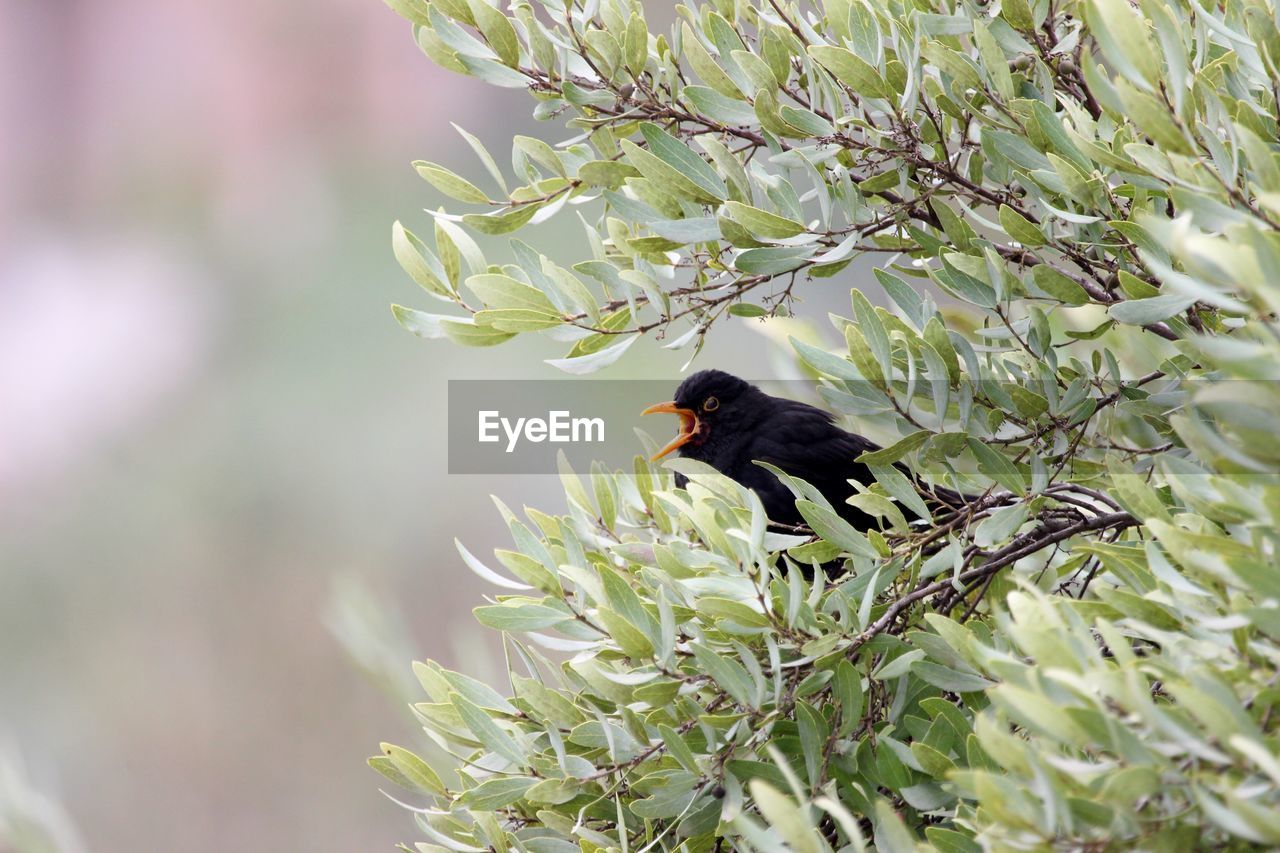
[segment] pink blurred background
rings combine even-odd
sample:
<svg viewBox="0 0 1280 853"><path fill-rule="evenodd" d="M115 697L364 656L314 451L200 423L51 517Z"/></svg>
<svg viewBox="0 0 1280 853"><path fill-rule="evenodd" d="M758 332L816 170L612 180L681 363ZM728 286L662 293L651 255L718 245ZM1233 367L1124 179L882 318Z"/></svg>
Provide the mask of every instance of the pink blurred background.
<svg viewBox="0 0 1280 853"><path fill-rule="evenodd" d="M524 97L445 75L420 55L404 22L375 0L198 3L184 0L0 4L0 770L20 766L30 799L44 800L65 846L101 851L376 850L415 836L409 815L379 795L380 779L362 764L380 740L417 742L404 708L355 667L329 627L351 635L403 680L411 657L428 655L484 672L490 665L467 612L483 590L459 575L451 535L496 536L485 483L446 484L437 422L446 376L485 370L464 353L419 342L396 328L386 305L417 298L389 254L389 224L439 202L407 167L414 157L461 158L466 152L446 118L498 141L511 130L492 116L528 115ZM404 636L353 617L366 593L403 610ZM0 815L25 808L16 788L0 785ZM535 494L547 484L513 483Z"/></svg>
<svg viewBox="0 0 1280 853"><path fill-rule="evenodd" d="M443 202L407 165L417 157L447 163L480 182L484 174L448 122L478 133L502 163L514 132L560 139L565 129L535 126L524 93L493 89L437 69L416 49L407 25L376 0L222 0L66 0L0 5L0 851L38 849L14 834L15 815L31 813L69 848L100 851L377 850L416 836L410 816L377 793L383 782L363 764L380 742L421 743L404 707L411 657L431 657L494 679L493 646L468 613L489 590L462 569L451 542L457 534L479 554L508 543L487 493L559 510L555 478L447 478L443 405L447 377L553 375L539 360L562 353L537 339L477 352L415 339L393 324L388 303L427 304L390 257L391 220L429 231L423 209ZM673 375L681 359L644 343L631 351L646 376ZM573 254L578 225L549 223L531 240ZM746 360L730 335L718 339L744 373L767 364L757 345Z"/></svg>

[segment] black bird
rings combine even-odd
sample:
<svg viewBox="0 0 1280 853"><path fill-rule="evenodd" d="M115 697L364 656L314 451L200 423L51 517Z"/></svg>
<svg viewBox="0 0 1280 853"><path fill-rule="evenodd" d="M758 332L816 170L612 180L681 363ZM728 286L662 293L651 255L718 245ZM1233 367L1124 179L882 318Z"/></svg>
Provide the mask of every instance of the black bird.
<svg viewBox="0 0 1280 853"><path fill-rule="evenodd" d="M849 480L868 485L876 481L865 465L854 460L863 453L880 449L877 444L837 427L832 414L804 403L768 395L746 381L720 370L703 370L688 377L678 386L674 400L649 407L642 414L671 413L681 417L680 434L652 457L654 461L674 451L707 464L757 493L770 520L779 525L803 524L791 491L771 472L753 462L764 461L814 486L844 519L861 531L878 526L875 519L845 501L856 491ZM936 488L920 492L928 501L945 508L963 506L966 498L951 490ZM915 515L909 507L902 506L905 516Z"/></svg>

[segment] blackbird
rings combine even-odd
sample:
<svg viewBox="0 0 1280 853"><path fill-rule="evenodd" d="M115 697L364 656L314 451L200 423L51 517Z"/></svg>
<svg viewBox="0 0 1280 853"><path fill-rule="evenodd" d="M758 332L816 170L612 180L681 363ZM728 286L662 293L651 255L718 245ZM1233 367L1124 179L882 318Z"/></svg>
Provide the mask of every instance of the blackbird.
<svg viewBox="0 0 1280 853"><path fill-rule="evenodd" d="M703 370L688 377L677 388L674 400L649 407L642 414L667 413L679 415L681 422L679 434L651 458L655 461L676 450L682 456L699 460L756 492L770 521L783 525L804 524L791 491L769 470L753 463L764 461L814 486L843 518L860 531L877 527L876 519L845 501L856 492L850 481L868 484L876 482L865 464L855 461L860 454L880 448L874 442L836 426L833 414L801 402L771 396L742 379L720 370ZM926 502L955 509L966 502L965 497L948 489L934 488L920 491ZM900 507L909 518L915 515L909 507Z"/></svg>

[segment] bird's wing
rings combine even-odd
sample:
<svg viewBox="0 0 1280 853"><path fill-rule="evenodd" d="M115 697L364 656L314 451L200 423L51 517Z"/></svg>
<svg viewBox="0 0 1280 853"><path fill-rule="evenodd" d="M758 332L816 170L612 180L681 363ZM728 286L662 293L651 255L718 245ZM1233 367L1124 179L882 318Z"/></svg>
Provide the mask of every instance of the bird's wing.
<svg viewBox="0 0 1280 853"><path fill-rule="evenodd" d="M791 403L776 410L767 423L757 430L748 449L749 459L768 462L788 473L814 484L863 477L866 469L853 461L862 453L879 449L878 445L862 437L845 431L834 424L829 413L801 403Z"/></svg>
<svg viewBox="0 0 1280 853"><path fill-rule="evenodd" d="M862 518L860 513L844 505L844 498L853 492L847 481L854 480L869 486L875 479L865 464L854 461L863 453L878 450L880 446L864 437L845 431L833 423L831 413L801 403L789 402L772 415L768 424L757 430L748 449L750 460L767 462L815 487L846 517ZM911 470L898 463L897 468L913 481L927 501L946 509L957 509L974 499L940 486L929 487L918 482ZM774 493L785 487L765 471L763 477L749 476L758 491L761 479ZM788 505L792 499L788 490L781 498Z"/></svg>

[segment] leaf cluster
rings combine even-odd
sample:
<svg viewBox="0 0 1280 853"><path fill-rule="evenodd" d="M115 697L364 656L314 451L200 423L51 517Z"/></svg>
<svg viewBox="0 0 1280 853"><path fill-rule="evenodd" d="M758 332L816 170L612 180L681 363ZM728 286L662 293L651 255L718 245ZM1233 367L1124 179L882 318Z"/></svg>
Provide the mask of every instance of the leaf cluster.
<svg viewBox="0 0 1280 853"><path fill-rule="evenodd" d="M581 374L614 362L642 334L694 349L721 318L792 314L805 288L826 287L858 256L877 258L875 301L854 289L848 316L830 317L840 348L792 341L799 364L822 383L827 406L895 439L865 459L875 478L850 499L879 525L855 530L809 485L786 477L808 526L784 533L770 528L753 493L689 461L581 476L565 469L566 514L502 511L515 545L495 553L501 572L459 545L462 562L504 590L475 615L505 637L511 681L502 692L431 662L415 668L427 698L414 711L447 760L430 762L387 744L373 766L432 803L415 810L429 850L917 850L1247 847L1280 845L1280 701L1279 448L1273 437L1280 406L1280 144L1276 116L1280 36L1274 4L1087 0L740 2L677 8L675 24L657 34L637 1L515 2L503 11L483 0L391 0L431 59L455 72L530 92L538 118L563 121L577 135L555 146L526 136L513 140L511 177L475 138L465 134L493 182L487 190L431 161L415 164L427 182L471 211L433 214L433 247L397 223L393 249L404 268L448 313L394 308L411 332L477 346L543 333L569 345L555 367ZM580 212L589 256L565 268L509 234L567 212ZM965 510L928 514L913 477L978 496ZM512 261L488 257L504 241Z"/></svg>

